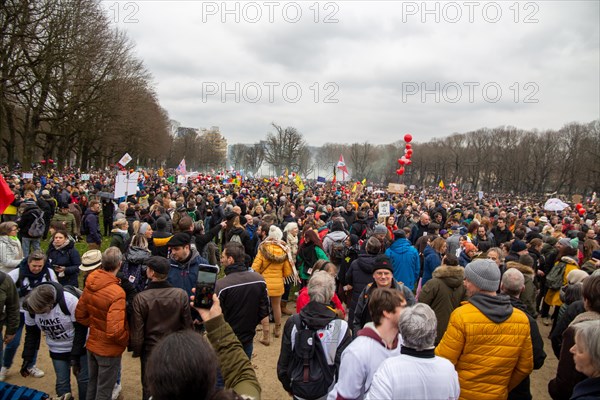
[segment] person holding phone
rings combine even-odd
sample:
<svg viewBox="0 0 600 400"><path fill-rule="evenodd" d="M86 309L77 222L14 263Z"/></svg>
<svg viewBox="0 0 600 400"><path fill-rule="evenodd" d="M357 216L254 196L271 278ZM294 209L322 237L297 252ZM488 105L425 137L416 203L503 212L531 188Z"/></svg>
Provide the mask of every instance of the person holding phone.
<svg viewBox="0 0 600 400"><path fill-rule="evenodd" d="M52 267L56 274L61 285L71 285L78 288L78 281L79 267L81 264L81 258L76 248L74 241L69 238L67 232L61 229L54 232L52 239L47 251L48 262Z"/></svg>
<svg viewBox="0 0 600 400"><path fill-rule="evenodd" d="M168 259L158 256L152 256L147 261L147 275L150 281L146 289L135 296L133 303L130 330L130 348L133 353L133 357L140 357L141 365L141 376L143 392L143 399L148 399L150 395L145 377L147 361L153 349L160 340L171 333L192 328L192 323L189 300L185 291L174 287L167 282L170 267Z"/></svg>

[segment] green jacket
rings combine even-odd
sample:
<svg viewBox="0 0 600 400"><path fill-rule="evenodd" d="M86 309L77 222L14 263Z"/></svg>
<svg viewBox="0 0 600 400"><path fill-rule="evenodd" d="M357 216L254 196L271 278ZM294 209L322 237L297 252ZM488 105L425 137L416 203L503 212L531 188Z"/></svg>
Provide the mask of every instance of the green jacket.
<svg viewBox="0 0 600 400"><path fill-rule="evenodd" d="M64 223L66 229L68 234L72 236L75 236L79 234L79 228L76 223L74 215L70 213L64 214L57 212L52 219L51 222L59 222Z"/></svg>
<svg viewBox="0 0 600 400"><path fill-rule="evenodd" d="M310 279L311 275L307 274L307 270L313 266L305 266L305 262L299 254L297 258L298 271L300 278L306 280ZM315 245L315 249L316 257L315 262L321 259L329 261L329 259L325 252L319 247Z"/></svg>
<svg viewBox="0 0 600 400"><path fill-rule="evenodd" d="M238 394L244 396L248 396L254 399L260 399L261 389L253 368L239 341L235 335L229 324L225 322L223 315L220 315L204 322L209 341L217 353L225 383L225 388L234 390Z"/></svg>
<svg viewBox="0 0 600 400"><path fill-rule="evenodd" d="M19 327L20 319L20 315L19 298L15 284L11 278L5 273L0 271L0 323L6 326L6 330L5 335L14 335Z"/></svg>

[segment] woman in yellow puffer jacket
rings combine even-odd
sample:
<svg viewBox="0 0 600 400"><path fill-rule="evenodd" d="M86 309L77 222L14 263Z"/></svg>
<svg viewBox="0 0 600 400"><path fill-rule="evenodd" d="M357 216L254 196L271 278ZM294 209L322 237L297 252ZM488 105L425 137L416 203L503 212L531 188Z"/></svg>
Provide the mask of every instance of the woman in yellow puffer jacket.
<svg viewBox="0 0 600 400"><path fill-rule="evenodd" d="M562 277L562 282L561 287L568 284L567 275L574 270L579 269L576 254L577 256L577 249L571 247L570 241L564 237L556 244L559 249L559 252L556 259L557 260L552 268L557 268L560 263L566 264ZM558 311L563 303L560 298L560 288L556 289L548 289L543 301L547 304L555 307L552 317L555 325L558 315ZM547 318L542 321L546 325L550 325L550 321Z"/></svg>
<svg viewBox="0 0 600 400"><path fill-rule="evenodd" d="M283 235L280 229L273 225L270 228L268 237L260 244L257 254L252 265L252 269L256 272L260 273L265 279L273 313L275 325L274 336L278 338L281 332L281 297L284 292L284 279L292 276L294 272L291 260L291 255L286 243L281 240ZM262 321L263 329L263 338L259 341L267 346L269 343L269 325L268 316Z"/></svg>

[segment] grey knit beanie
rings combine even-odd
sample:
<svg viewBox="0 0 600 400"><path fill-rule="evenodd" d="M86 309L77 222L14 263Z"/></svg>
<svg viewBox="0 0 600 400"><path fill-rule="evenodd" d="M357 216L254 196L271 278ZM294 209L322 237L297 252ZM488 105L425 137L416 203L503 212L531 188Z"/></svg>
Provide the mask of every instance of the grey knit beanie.
<svg viewBox="0 0 600 400"><path fill-rule="evenodd" d="M487 259L476 259L465 266L465 279L467 279L480 289L484 291L489 291L494 292L498 290L500 282L501 276L500 270L494 261Z"/></svg>
<svg viewBox="0 0 600 400"><path fill-rule="evenodd" d="M373 234L387 234L388 231L385 225L379 224L375 226L373 230Z"/></svg>

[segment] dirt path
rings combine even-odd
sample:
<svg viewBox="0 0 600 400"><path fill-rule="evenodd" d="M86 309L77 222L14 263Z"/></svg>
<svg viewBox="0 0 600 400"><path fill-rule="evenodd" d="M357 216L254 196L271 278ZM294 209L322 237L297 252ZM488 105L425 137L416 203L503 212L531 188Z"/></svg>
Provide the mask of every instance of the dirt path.
<svg viewBox="0 0 600 400"><path fill-rule="evenodd" d="M281 345L281 339L276 339L271 336L272 340L271 345L267 347L258 342L259 332L254 343L254 353L252 361L262 388L263 398L267 400L286 399L290 398L284 390L277 378L276 367ZM18 385L25 385L54 395L55 376L44 339L42 345L38 358L38 366L46 372L46 376L40 379L32 378L24 378L19 375L19 371L21 363L21 348L17 353L14 364L5 382ZM544 365L540 370L534 371L531 377L531 390L534 400L542 399L549 399L547 388L547 382L555 376L557 360L552 351L550 342L547 338L550 328L538 323L541 333L544 338L545 350L548 355ZM140 367L139 359L133 359L129 353L124 353L122 367L122 392L119 398L124 400L135 399L141 399ZM75 378L71 381L73 392L77 391ZM292 303L287 306L292 310Z"/></svg>

